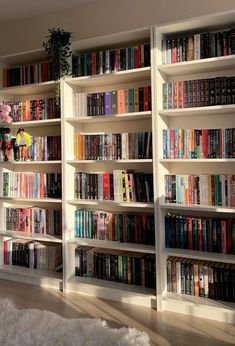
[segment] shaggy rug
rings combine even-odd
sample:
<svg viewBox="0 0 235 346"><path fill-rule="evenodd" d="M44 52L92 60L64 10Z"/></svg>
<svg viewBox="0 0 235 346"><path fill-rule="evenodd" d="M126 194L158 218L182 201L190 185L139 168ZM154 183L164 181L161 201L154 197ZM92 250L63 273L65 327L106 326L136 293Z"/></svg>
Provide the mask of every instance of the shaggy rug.
<svg viewBox="0 0 235 346"><path fill-rule="evenodd" d="M141 332L133 328L125 328L117 329L109 328L105 321L87 318L73 319L66 319L55 313L49 311L34 309L29 309L21 310L17 309L11 301L7 299L0 299L0 345L35 346L81 346L145 346L150 346L149 337L145 332Z"/></svg>

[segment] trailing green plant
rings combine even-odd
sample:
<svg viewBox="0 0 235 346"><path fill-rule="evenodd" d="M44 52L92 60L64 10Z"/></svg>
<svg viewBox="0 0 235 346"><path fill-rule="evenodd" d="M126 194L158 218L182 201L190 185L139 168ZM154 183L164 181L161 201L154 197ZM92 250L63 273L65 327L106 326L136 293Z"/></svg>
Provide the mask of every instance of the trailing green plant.
<svg viewBox="0 0 235 346"><path fill-rule="evenodd" d="M47 37L48 40L45 42L43 42L43 46L49 58L53 63L53 79L58 80L61 78L71 74L71 69L68 60L71 57L72 53L70 49L72 33L59 28L51 28L53 29L48 29L49 33Z"/></svg>
<svg viewBox="0 0 235 346"><path fill-rule="evenodd" d="M48 39L46 42L43 42L43 46L49 58L52 62L53 68L52 72L53 74L53 80L57 80L57 84L55 90L55 96L56 100L55 104L57 109L56 111L60 114L60 84L59 80L62 78L71 74L71 68L69 63L69 59L72 55L72 51L70 49L72 33L59 28L48 29L49 35L45 37Z"/></svg>

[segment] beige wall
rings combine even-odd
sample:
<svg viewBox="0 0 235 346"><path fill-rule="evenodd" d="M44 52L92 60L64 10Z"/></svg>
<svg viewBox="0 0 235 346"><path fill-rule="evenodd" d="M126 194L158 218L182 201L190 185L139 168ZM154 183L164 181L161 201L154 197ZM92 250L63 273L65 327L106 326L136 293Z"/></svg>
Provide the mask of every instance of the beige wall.
<svg viewBox="0 0 235 346"><path fill-rule="evenodd" d="M0 25L0 40L1 44L0 51L0 56L24 51L26 50L37 49L43 47L41 43L45 38L50 27L60 27L73 32L73 40L82 39L147 26L151 24L157 24L170 22L204 15L212 13L227 11L235 9L235 0L97 0L97 1L77 6L66 10L55 12L42 16L37 16L27 19Z"/></svg>

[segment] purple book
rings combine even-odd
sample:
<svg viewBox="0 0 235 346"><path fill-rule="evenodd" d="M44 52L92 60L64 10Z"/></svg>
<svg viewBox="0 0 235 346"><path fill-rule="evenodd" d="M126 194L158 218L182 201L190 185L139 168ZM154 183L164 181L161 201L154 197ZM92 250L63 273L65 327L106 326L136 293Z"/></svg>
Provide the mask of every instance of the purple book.
<svg viewBox="0 0 235 346"><path fill-rule="evenodd" d="M104 101L105 107L105 115L110 115L111 113L111 93L109 92L105 92L105 97Z"/></svg>

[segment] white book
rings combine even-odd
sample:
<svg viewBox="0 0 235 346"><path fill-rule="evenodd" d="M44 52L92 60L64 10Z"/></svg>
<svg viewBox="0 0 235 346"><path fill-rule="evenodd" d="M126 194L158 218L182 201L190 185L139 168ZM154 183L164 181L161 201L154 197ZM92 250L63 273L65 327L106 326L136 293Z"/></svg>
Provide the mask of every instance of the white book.
<svg viewBox="0 0 235 346"><path fill-rule="evenodd" d="M195 34L194 37L194 60L199 60L200 58L201 53L200 50L200 34Z"/></svg>

